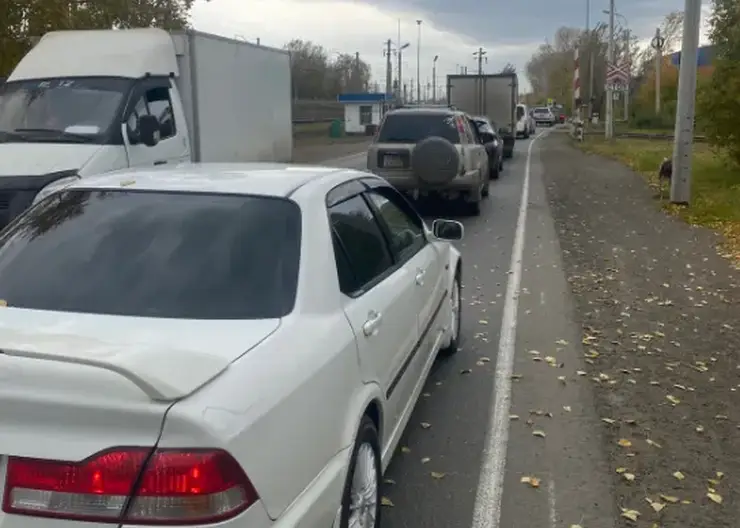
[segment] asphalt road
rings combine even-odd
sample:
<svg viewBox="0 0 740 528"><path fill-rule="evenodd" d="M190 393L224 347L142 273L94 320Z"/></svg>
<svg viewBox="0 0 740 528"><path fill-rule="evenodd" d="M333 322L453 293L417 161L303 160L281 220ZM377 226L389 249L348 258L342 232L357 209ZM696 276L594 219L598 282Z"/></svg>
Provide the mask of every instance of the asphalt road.
<svg viewBox="0 0 740 528"><path fill-rule="evenodd" d="M385 477L384 496L393 504L383 508L383 528L551 528L578 525L588 528L614 527L615 511L610 483L603 478L610 472L602 456L598 423L589 386L578 380L583 364L580 326L573 320L574 308L562 266L561 251L545 193L540 150L550 131L536 139L518 141L513 159L507 161L501 179L495 182L479 217L458 218L465 224L465 238L459 244L463 257L463 339L461 351L452 358L438 362L411 419L400 448ZM364 154L326 161L330 165L364 169ZM520 480L526 476L536 479L537 488Z"/></svg>

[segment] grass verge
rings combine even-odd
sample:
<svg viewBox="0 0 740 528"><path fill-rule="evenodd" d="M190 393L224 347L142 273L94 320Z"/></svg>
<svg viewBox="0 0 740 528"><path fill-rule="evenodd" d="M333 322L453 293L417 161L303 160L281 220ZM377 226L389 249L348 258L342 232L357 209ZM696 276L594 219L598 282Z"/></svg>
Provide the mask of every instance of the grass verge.
<svg viewBox="0 0 740 528"><path fill-rule="evenodd" d="M692 205L688 207L680 207L664 203L663 208L669 212L682 218L691 224L705 226L721 232L725 236L726 243L721 250L724 256L731 258L735 266L740 266L740 169L731 165L723 155L711 149L708 145L696 143L694 147L692 174ZM663 159L671 157L673 145L671 141L631 139L623 138L611 141L590 136L582 143L574 143L584 151L619 160L637 172L645 176L651 187L659 190L658 169Z"/></svg>

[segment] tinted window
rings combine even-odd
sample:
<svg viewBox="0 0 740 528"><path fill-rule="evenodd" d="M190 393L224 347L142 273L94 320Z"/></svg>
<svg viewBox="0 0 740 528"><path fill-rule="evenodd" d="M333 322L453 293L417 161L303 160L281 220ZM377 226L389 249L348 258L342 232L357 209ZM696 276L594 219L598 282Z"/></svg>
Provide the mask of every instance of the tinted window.
<svg viewBox="0 0 740 528"><path fill-rule="evenodd" d="M525 114L525 112L524 107L520 106L517 106L516 109L516 114L517 120L519 120L523 118Z"/></svg>
<svg viewBox="0 0 740 528"><path fill-rule="evenodd" d="M0 239L0 296L9 306L34 309L118 315L196 319L254 319L278 317L292 311L296 291L300 249L300 209L288 200L232 195L119 191L86 191L76 190L49 197L14 224Z"/></svg>
<svg viewBox="0 0 740 528"><path fill-rule="evenodd" d="M345 293L352 293L361 289L381 275L393 265L385 240L378 224L369 206L361 196L357 195L329 208L330 220L339 243L344 251L344 255L336 255L336 245L335 251L340 279L340 285ZM351 266L354 277L353 283L342 286L341 282L346 279L348 273L342 272L340 259L345 257Z"/></svg>
<svg viewBox="0 0 740 528"><path fill-rule="evenodd" d="M385 196L372 190L367 194L374 204L382 221L388 228L391 249L397 260L404 261L411 257L425 245L426 239L423 230L412 217L405 213L392 196Z"/></svg>
<svg viewBox="0 0 740 528"><path fill-rule="evenodd" d="M455 121L454 116L449 114L419 113L400 113L387 115L379 133L377 141L384 143L416 143L430 136L437 136L442 137L453 143L459 143L460 140Z"/></svg>

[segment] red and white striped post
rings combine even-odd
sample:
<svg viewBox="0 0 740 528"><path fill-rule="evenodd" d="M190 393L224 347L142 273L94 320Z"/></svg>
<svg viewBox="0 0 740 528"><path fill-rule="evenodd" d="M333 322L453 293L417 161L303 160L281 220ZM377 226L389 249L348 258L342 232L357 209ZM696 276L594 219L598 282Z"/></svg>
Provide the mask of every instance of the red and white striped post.
<svg viewBox="0 0 740 528"><path fill-rule="evenodd" d="M574 69L573 90L573 94L574 108L576 112L576 116L580 121L581 117L581 113L580 102L581 97L580 90L580 73L579 54L579 50L576 46L574 53Z"/></svg>

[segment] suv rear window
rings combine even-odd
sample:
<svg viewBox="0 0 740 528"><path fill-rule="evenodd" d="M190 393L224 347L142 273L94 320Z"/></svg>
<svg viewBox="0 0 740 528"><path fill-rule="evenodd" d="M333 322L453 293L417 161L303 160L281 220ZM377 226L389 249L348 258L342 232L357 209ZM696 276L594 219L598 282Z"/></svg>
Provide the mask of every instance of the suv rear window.
<svg viewBox="0 0 740 528"><path fill-rule="evenodd" d="M534 113L539 114L549 114L550 112L551 111L547 108L535 108L534 111Z"/></svg>
<svg viewBox="0 0 740 528"><path fill-rule="evenodd" d="M234 195L118 190L72 190L47 198L7 228L0 238L0 298L11 307L55 311L163 318L201 319L258 319L279 317L292 311L296 293L300 250L301 214L297 205L288 199Z"/></svg>
<svg viewBox="0 0 740 528"><path fill-rule="evenodd" d="M416 143L430 136L442 137L455 144L461 143L455 120L455 116L451 114L419 113L399 113L387 115L379 132L377 142L384 143Z"/></svg>

